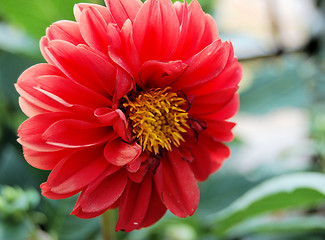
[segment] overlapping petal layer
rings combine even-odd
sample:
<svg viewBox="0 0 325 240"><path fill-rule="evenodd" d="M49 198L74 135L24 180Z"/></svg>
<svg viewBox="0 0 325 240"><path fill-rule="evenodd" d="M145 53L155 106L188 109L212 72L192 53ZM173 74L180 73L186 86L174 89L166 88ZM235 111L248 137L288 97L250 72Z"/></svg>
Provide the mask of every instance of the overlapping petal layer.
<svg viewBox="0 0 325 240"><path fill-rule="evenodd" d="M138 0L106 0L106 7L93 4L77 4L74 9L76 21L59 21L50 26L40 42L41 51L47 63L36 65L26 70L19 78L16 87L20 95L20 107L29 118L21 125L18 132L26 160L33 166L41 169L52 170L47 182L41 185L44 196L55 199L65 198L81 192L72 214L82 218L90 218L98 216L111 208L119 208L119 219L115 229L129 231L151 225L160 219L168 209L180 218L194 214L199 202L198 181L203 181L220 168L223 162L230 154L229 149L223 142L231 141L233 137L231 130L236 124L226 121L238 111L239 101L237 90L242 73L241 67L234 55L233 47L230 42L222 42L218 36L216 24L210 15L205 14L196 0L189 4L177 2L173 5L170 0L147 0L144 4ZM177 124L168 132L176 143L169 149L162 146L171 139L159 139L154 131L160 130L160 126L145 130L137 125L150 126L150 118L136 123L134 119L142 119L129 114L133 99L140 99L141 95L159 91L173 94L169 103L182 102L182 106L174 106L175 115L172 121L151 113L146 115L157 119L157 124ZM160 143L159 152L151 152L138 140L143 131L150 133L149 137L157 137L150 144ZM169 112L168 106L158 104L155 108ZM179 119L184 122L182 126L178 124Z"/></svg>

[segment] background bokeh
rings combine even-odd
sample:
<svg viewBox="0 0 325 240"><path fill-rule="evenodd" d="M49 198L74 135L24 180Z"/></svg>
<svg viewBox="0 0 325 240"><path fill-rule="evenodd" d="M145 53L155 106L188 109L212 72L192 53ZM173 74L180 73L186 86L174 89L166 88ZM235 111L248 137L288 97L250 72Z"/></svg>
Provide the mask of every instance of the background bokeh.
<svg viewBox="0 0 325 240"><path fill-rule="evenodd" d="M325 1L301 0L199 0L205 11L210 13L217 21L221 38L233 42L236 54L244 67L244 76L240 85L241 105L240 111L233 120L238 123L234 130L236 135L235 140L229 144L232 150L232 155L221 170L206 182L200 184L201 198L199 208L193 217L182 219L175 217L169 213L159 222L152 227L127 234L119 233L119 239L132 240L274 240L325 240L325 144ZM69 199L53 201L40 196L39 184L45 181L48 173L29 166L23 158L21 147L16 141L17 128L26 118L20 110L18 104L18 95L14 88L14 84L21 73L31 65L44 61L38 48L38 41L45 33L45 28L55 21L63 19L73 20L72 9L77 0L0 0L0 240L87 240L100 239L100 218L82 220L69 215L75 201L74 197ZM82 1L103 4L102 0Z"/></svg>

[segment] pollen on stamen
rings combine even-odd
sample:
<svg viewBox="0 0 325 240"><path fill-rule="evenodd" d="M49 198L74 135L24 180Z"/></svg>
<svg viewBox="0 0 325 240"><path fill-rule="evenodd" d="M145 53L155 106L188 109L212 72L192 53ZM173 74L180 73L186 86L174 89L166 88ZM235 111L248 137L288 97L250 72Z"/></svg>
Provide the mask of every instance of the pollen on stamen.
<svg viewBox="0 0 325 240"><path fill-rule="evenodd" d="M189 127L187 123L188 113L183 109L187 103L185 99L172 92L169 92L170 88L162 89L159 88L155 89L151 89L147 91L143 91L136 94L133 93L131 96L125 95L123 106L130 124L132 128L133 138L137 140L142 147L143 151L147 151L157 155L160 151L163 148L169 151L172 150L173 145L177 147L184 141L182 134L186 132Z"/></svg>

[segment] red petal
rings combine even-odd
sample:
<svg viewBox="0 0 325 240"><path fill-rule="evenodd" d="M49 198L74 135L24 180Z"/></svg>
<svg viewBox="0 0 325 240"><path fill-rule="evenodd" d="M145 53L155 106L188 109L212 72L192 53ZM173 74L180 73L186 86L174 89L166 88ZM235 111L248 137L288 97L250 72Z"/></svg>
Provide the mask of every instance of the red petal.
<svg viewBox="0 0 325 240"><path fill-rule="evenodd" d="M201 50L219 38L217 26L213 18L209 14L205 14L202 10L198 2L195 0L188 7L186 1L183 3L176 1L174 5L181 27L181 31L180 40L178 44L177 53L173 55L173 59L180 59L184 60L187 59Z"/></svg>
<svg viewBox="0 0 325 240"><path fill-rule="evenodd" d="M69 21L59 21L51 25L47 30L46 35L49 40L54 40L58 39L66 41L71 43L75 45L82 44L86 43L85 42L82 37L79 28L79 24L75 22Z"/></svg>
<svg viewBox="0 0 325 240"><path fill-rule="evenodd" d="M187 65L181 61L160 62L155 60L151 60L144 63L140 74L141 78L141 80L146 87L148 88L155 87L164 88L168 86L178 78L184 71L187 67Z"/></svg>
<svg viewBox="0 0 325 240"><path fill-rule="evenodd" d="M190 163L193 162L194 158L193 154L188 149L184 148L179 148L179 151L182 159Z"/></svg>
<svg viewBox="0 0 325 240"><path fill-rule="evenodd" d="M130 75L127 72L120 68L117 69L116 77L116 81L115 92L113 100L114 104L118 105L118 100L119 100L131 90L134 86L134 84L132 80Z"/></svg>
<svg viewBox="0 0 325 240"><path fill-rule="evenodd" d="M202 181L206 180L211 173L213 172L212 169L212 165L210 155L208 149L200 142L198 143L197 143L195 147L190 147L190 150L194 158L194 159L190 164L190 166L197 180Z"/></svg>
<svg viewBox="0 0 325 240"><path fill-rule="evenodd" d="M184 15L184 7L188 8L187 7L187 2L185 1L184 3L178 2L180 1L175 1L174 4L174 8L178 18L180 26L182 24L182 20ZM187 13L187 10L186 11Z"/></svg>
<svg viewBox="0 0 325 240"><path fill-rule="evenodd" d="M15 87L17 91L21 96L23 98L26 100L34 106L35 106L39 109L43 109L47 112L64 112L69 111L66 109L74 106L58 98L55 99L33 87L23 84L16 84ZM36 80L35 83L36 85Z"/></svg>
<svg viewBox="0 0 325 240"><path fill-rule="evenodd" d="M45 63L41 63L33 66L29 68L22 73L18 79L17 83L18 85L23 84L30 86L34 86L35 82L34 84L35 79L39 77L39 76L48 75L63 76L62 72L57 68L56 67Z"/></svg>
<svg viewBox="0 0 325 240"><path fill-rule="evenodd" d="M71 192L62 194L54 193L50 191L47 192L48 188L46 181L44 184L43 182L40 186L42 190L42 194L44 194L45 193L47 198L54 199L62 199L70 197L80 192L80 190L76 190L75 192Z"/></svg>
<svg viewBox="0 0 325 240"><path fill-rule="evenodd" d="M115 80L117 77L117 70L115 66L114 67L113 62L109 62L104 58L100 55L93 52L90 53L87 49L80 47L79 50L81 52L82 56L86 56L88 61L89 66L87 70L89 71L93 71L94 77L93 75L93 80L96 80L100 85L106 89L108 93L112 96L114 95L116 86L115 85Z"/></svg>
<svg viewBox="0 0 325 240"><path fill-rule="evenodd" d="M174 152L168 152L168 159L162 159L155 176L155 180L159 194L161 195L161 198L167 208L173 213L177 216L181 217L185 217L189 215L193 215L198 206L199 200L199 191L196 179L189 165L185 160L181 159L181 156L177 152L173 151Z"/></svg>
<svg viewBox="0 0 325 240"><path fill-rule="evenodd" d="M103 108L99 108L94 111L94 114L98 119L101 123L107 126L112 126L114 122L115 122L119 115L118 116L117 110L121 111L119 109L115 110L112 109L107 107L101 107Z"/></svg>
<svg viewBox="0 0 325 240"><path fill-rule="evenodd" d="M132 75L135 80L135 81L139 81L138 78L139 78L138 73L140 72L140 68L139 55L136 48L133 37L133 28L132 24L130 20L127 20L124 24L120 32L120 34L123 46L124 53L126 60L128 64L131 69Z"/></svg>
<svg viewBox="0 0 325 240"><path fill-rule="evenodd" d="M173 88L177 89L181 89L185 88L192 87L203 84L210 81L216 77L224 68L227 62L229 54L229 44L226 42L222 43L218 40L208 46L196 55L187 63L189 67L187 69L179 80L173 83Z"/></svg>
<svg viewBox="0 0 325 240"><path fill-rule="evenodd" d="M134 182L138 183L142 182L142 181L144 177L148 171L149 167L149 163L148 159L149 157L147 153L142 153L139 158L138 158L129 164L128 163L127 168L128 172L127 172L129 179L133 181ZM134 168L135 167L130 165L134 164L138 164L139 161L140 165L138 169ZM133 163L134 162L136 163Z"/></svg>
<svg viewBox="0 0 325 240"><path fill-rule="evenodd" d="M59 163L53 170L49 176L48 181L42 186L43 193L42 193L45 197L49 191L52 194L65 194L73 192L80 190L87 185L97 178L104 170L108 164L101 152L104 149L100 148L94 149L88 149L79 151L69 156L64 160Z"/></svg>
<svg viewBox="0 0 325 240"><path fill-rule="evenodd" d="M147 212L148 207L151 194L152 184L152 177L148 174L141 183L136 183L129 181L126 189L120 200L119 213L119 217L118 221L116 225L116 231L121 230L128 232L142 227L141 223L142 223Z"/></svg>
<svg viewBox="0 0 325 240"><path fill-rule="evenodd" d="M195 0L193 0L188 7L184 3L183 10L183 15L181 25L181 30L180 39L178 45L177 50L172 59L181 59L184 61L186 60L208 45L202 45L201 40L204 32L206 19L205 14L202 10L200 4Z"/></svg>
<svg viewBox="0 0 325 240"><path fill-rule="evenodd" d="M193 95L198 96L210 94L216 91L227 88L237 87L238 84L242 76L242 69L240 64L237 60L233 60L230 64L227 64L227 65L223 71L214 79L198 87L195 87L187 89L184 92L189 95Z"/></svg>
<svg viewBox="0 0 325 240"><path fill-rule="evenodd" d="M103 179L102 177L95 182L91 184L81 193L74 209L71 214L75 215L81 218L90 218L98 216L104 212L113 204L119 199L123 192L127 183L127 178L124 171L119 171L113 174L107 173L103 175Z"/></svg>
<svg viewBox="0 0 325 240"><path fill-rule="evenodd" d="M79 84L78 84L67 78L58 76L50 76L42 76L36 79L35 84L38 88L49 92L71 104L76 104L92 108L97 108L99 107L112 105L112 102L108 99L97 93Z"/></svg>
<svg viewBox="0 0 325 240"><path fill-rule="evenodd" d="M142 152L142 148L136 143L130 144L123 142L121 138L117 138L107 143L104 150L104 155L107 161L112 164L118 166L123 166L129 163L139 157Z"/></svg>
<svg viewBox="0 0 325 240"><path fill-rule="evenodd" d="M80 208L76 208L69 214L74 215L82 219L85 219L94 218L99 216L106 212L109 208L103 209L99 211L97 211L87 212L82 210L84 209Z"/></svg>
<svg viewBox="0 0 325 240"><path fill-rule="evenodd" d="M189 164L197 180L202 181L206 180L209 176L211 174L218 170L221 167L224 160L229 157L230 153L229 148L223 144L217 141L211 136L204 132L199 135L199 141L194 145L185 143L186 148L189 149L194 157L194 160Z"/></svg>
<svg viewBox="0 0 325 240"><path fill-rule="evenodd" d="M131 128L128 127L128 124L125 116L123 112L119 109L116 110L118 116L116 120L113 125L113 128L116 133L125 141L127 142L131 142L132 139L131 134Z"/></svg>
<svg viewBox="0 0 325 240"><path fill-rule="evenodd" d="M232 99L237 89L237 87L233 88L225 89L206 95L200 96L195 98L192 103L189 112L191 115L202 114L210 114L218 111L228 104Z"/></svg>
<svg viewBox="0 0 325 240"><path fill-rule="evenodd" d="M18 93L22 96L25 101L23 104L30 110L24 108L24 112L26 110L27 115L33 115L32 111L37 111L44 112L44 110L52 111L57 112L62 112L65 107L60 103L57 102L40 92L35 89L36 83L36 79L41 76L45 75L52 76L62 76L62 73L55 67L48 64L38 64L24 71L19 78L15 86Z"/></svg>
<svg viewBox="0 0 325 240"><path fill-rule="evenodd" d="M54 65L54 64L50 58L50 57L47 53L46 48L48 47L49 41L47 37L42 37L39 44L40 46L41 53L44 58L46 61L48 63L52 65Z"/></svg>
<svg viewBox="0 0 325 240"><path fill-rule="evenodd" d="M131 22L128 18L125 22L121 30L119 32L118 26L110 25L108 30L110 41L109 51L109 55L114 62L131 75L136 82L140 85L139 78L139 73L140 69L139 56L134 43L133 38L133 27Z"/></svg>
<svg viewBox="0 0 325 240"><path fill-rule="evenodd" d="M210 44L214 41L219 38L217 25L215 21L211 15L207 14L205 14L205 29L201 40L200 43L201 46L206 46Z"/></svg>
<svg viewBox="0 0 325 240"><path fill-rule="evenodd" d="M214 80L213 79L214 84L213 88L226 88L238 85L238 84L242 77L243 71L240 63L236 60L228 67Z"/></svg>
<svg viewBox="0 0 325 240"><path fill-rule="evenodd" d="M72 80L103 95L103 96L107 97L108 93L113 95L115 86L116 71L115 67L111 65L108 61L93 52L81 47L77 47L70 43L59 40L54 40L49 43L49 46L46 51L50 58L61 71Z"/></svg>
<svg viewBox="0 0 325 240"><path fill-rule="evenodd" d="M194 157L194 161L190 165L192 170L195 175L196 179L200 181L205 181L209 176L211 174L218 170L222 165L225 159L229 157L230 153L229 148L225 145L221 143L216 141L212 138L201 133L199 141L195 147L188 145L188 147L192 153Z"/></svg>
<svg viewBox="0 0 325 240"><path fill-rule="evenodd" d="M212 173L218 170L222 165L225 159L227 159L230 155L230 151L229 147L219 142L214 140L211 136L206 136L204 132L201 137L202 144L204 144L207 148L209 152L212 163L211 164L212 169Z"/></svg>
<svg viewBox="0 0 325 240"><path fill-rule="evenodd" d="M39 107L22 97L19 97L19 105L21 109L24 113L26 116L30 117L30 118L39 114L41 114L48 113L49 111Z"/></svg>
<svg viewBox="0 0 325 240"><path fill-rule="evenodd" d="M23 146L24 156L26 160L31 166L44 170L52 170L62 159L71 154L71 150L70 149L66 150L62 150L53 152L40 152L29 149Z"/></svg>
<svg viewBox="0 0 325 240"><path fill-rule="evenodd" d="M111 108L103 107L104 108L99 108L95 110L94 114L99 120L102 123L106 126L113 126L114 131L125 141L130 142L131 140L131 129L128 128L128 126L126 118L124 114L120 109L112 110Z"/></svg>
<svg viewBox="0 0 325 240"><path fill-rule="evenodd" d="M228 119L238 112L239 108L239 96L237 92L230 101L221 109L217 112L212 114L206 115L200 115L199 118L203 120L205 119L216 120L223 120Z"/></svg>
<svg viewBox="0 0 325 240"><path fill-rule="evenodd" d="M163 217L166 211L167 210L165 206L162 202L158 193L155 186L153 185L152 187L150 201L149 199L149 204L146 215L141 224L141 227L146 227L151 225L158 221L159 219Z"/></svg>
<svg viewBox="0 0 325 240"><path fill-rule="evenodd" d="M79 3L74 5L74 14L77 21L78 22L80 22L81 13L87 9L91 8L95 8L101 15L104 19L107 24L113 22L113 18L110 12L106 7L96 4L83 3Z"/></svg>
<svg viewBox="0 0 325 240"><path fill-rule="evenodd" d="M106 5L111 12L113 17L114 17L115 21L118 25L121 28L126 20L129 19L133 22L134 19L136 15L140 8L143 4L140 0L105 0Z"/></svg>
<svg viewBox="0 0 325 240"><path fill-rule="evenodd" d="M90 123L79 120L71 119L63 119L65 120L60 120L50 126L44 133L42 137L51 145L63 147L68 148L75 148L92 146L97 145L103 143L107 141L114 135L114 131L109 127L101 127L95 124Z"/></svg>
<svg viewBox="0 0 325 240"><path fill-rule="evenodd" d="M111 65L115 66L115 64L113 62L105 52L105 54L96 49L91 47L86 44L80 44L76 47L78 47L78 49L85 50L92 53L97 57L99 57L103 60L105 60L105 61L110 63ZM88 55L87 53L86 55Z"/></svg>
<svg viewBox="0 0 325 240"><path fill-rule="evenodd" d="M90 115L90 119L93 120L92 116L93 110L91 108L77 104L72 104L68 102L56 95L37 86L32 89L36 91L35 93L33 90L33 95L39 95L39 100L40 98L43 102L47 102L49 105L56 106L58 110L55 112L71 112L80 114L89 117ZM21 93L21 91L17 86L17 88ZM36 79L36 84L38 80L39 79ZM53 76L49 77L52 78L52 77ZM21 95L24 96L26 95Z"/></svg>
<svg viewBox="0 0 325 240"><path fill-rule="evenodd" d="M205 133L210 135L216 140L224 142L228 142L232 141L234 136L232 132L231 133L232 128L235 126L235 123L222 121L206 121L207 125L207 130L206 128Z"/></svg>
<svg viewBox="0 0 325 240"><path fill-rule="evenodd" d="M122 44L120 34L120 30L119 30L117 25L115 24L110 23L109 25L108 23L107 29L108 39L110 43L109 50L110 51L113 47L114 49L114 50L120 54L122 50ZM119 57L121 57L120 55Z"/></svg>
<svg viewBox="0 0 325 240"><path fill-rule="evenodd" d="M84 39L87 43L90 46L104 53L107 53L109 41L108 40L107 27L107 23L104 18L99 11L95 8L91 6L88 8L81 12L79 25L80 23L80 30L82 35Z"/></svg>
<svg viewBox="0 0 325 240"><path fill-rule="evenodd" d="M172 55L176 48L179 36L179 24L176 13L172 4L169 0L163 0L159 1L155 0L147 0L139 11L134 22L134 41L140 56L140 60L142 63L148 60L160 60L165 61Z"/></svg>
<svg viewBox="0 0 325 240"><path fill-rule="evenodd" d="M47 113L38 115L37 115L29 119L22 123L18 130L18 134L20 138L19 141L22 145L28 148L36 151L45 152L57 151L62 149L62 147L55 146L47 144L45 140L42 137L43 133L54 123L62 119L67 116L67 114L61 113Z"/></svg>
<svg viewBox="0 0 325 240"><path fill-rule="evenodd" d="M141 165L141 161L139 156L138 158L137 158L131 162L127 164L127 169L128 171L133 173L138 171Z"/></svg>
<svg viewBox="0 0 325 240"><path fill-rule="evenodd" d="M148 164L144 164L144 165L142 164L138 170L137 172L133 173L129 171L127 173L129 178L134 182L138 183L142 182L145 175L147 174L148 170Z"/></svg>

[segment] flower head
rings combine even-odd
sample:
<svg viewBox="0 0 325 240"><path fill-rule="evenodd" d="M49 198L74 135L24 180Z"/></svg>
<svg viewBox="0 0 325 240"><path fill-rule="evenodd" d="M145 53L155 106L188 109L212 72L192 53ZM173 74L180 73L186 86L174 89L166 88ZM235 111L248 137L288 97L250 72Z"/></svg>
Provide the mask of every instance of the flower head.
<svg viewBox="0 0 325 240"><path fill-rule="evenodd" d="M106 0L106 7L93 4L77 4L74 9L76 21L59 21L50 26L40 42L41 52L48 63L36 65L26 70L19 78L16 87L20 95L20 107L29 118L21 125L18 132L26 160L34 167L51 171L47 181L41 185L42 195L54 199L66 198L81 192L72 214L82 218L90 218L98 216L111 208L119 208L119 219L115 230L130 231L151 225L160 219L168 209L178 217L185 217L193 214L198 206L199 196L197 181L203 181L220 167L229 154L229 148L222 143L233 139L231 130L235 124L225 121L237 112L239 104L237 90L241 75L241 67L234 55L233 48L230 42L222 42L218 36L216 24L210 15L205 14L196 0L189 4L177 2L173 5L170 0L148 0L144 4L138 0Z"/></svg>

